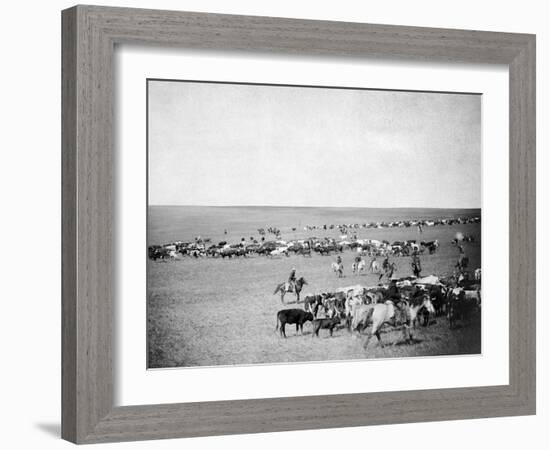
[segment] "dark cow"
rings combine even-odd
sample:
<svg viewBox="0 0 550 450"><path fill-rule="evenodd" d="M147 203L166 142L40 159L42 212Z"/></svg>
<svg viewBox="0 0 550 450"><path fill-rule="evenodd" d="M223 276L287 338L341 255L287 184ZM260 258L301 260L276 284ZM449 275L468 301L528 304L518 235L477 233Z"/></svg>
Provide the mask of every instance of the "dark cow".
<svg viewBox="0 0 550 450"><path fill-rule="evenodd" d="M446 307L447 311L447 316L449 324L449 328L452 329L456 327L456 322L461 320L463 325L470 322L472 314L479 309L478 300L469 296L467 297L464 291L460 290L461 291L457 294L451 291Z"/></svg>
<svg viewBox="0 0 550 450"><path fill-rule="evenodd" d="M296 324L296 333L298 333L298 328L303 334L303 324L308 321L313 321L313 315L309 312L305 311L301 309L286 309L280 310L277 314L277 321L275 331L279 329L280 324L280 335L286 338L285 327L286 324Z"/></svg>
<svg viewBox="0 0 550 450"><path fill-rule="evenodd" d="M446 290L441 286L431 286L429 290L430 300L434 307L435 311L435 317L443 315L446 310L446 300L447 294Z"/></svg>
<svg viewBox="0 0 550 450"><path fill-rule="evenodd" d="M322 329L328 329L332 338L334 328L340 324L341 320L339 316L335 316L337 317L329 318L317 319L313 320L313 332L312 337L314 336L319 337L319 331L322 327Z"/></svg>
<svg viewBox="0 0 550 450"><path fill-rule="evenodd" d="M163 260L171 258L170 257L170 253L168 249L164 247L158 246L150 246L148 252L150 260L151 259L155 261L159 259Z"/></svg>
<svg viewBox="0 0 550 450"><path fill-rule="evenodd" d="M338 301L342 301L345 302L346 298L346 293L342 291L337 291L339 292L332 292L326 293L326 298L334 299Z"/></svg>

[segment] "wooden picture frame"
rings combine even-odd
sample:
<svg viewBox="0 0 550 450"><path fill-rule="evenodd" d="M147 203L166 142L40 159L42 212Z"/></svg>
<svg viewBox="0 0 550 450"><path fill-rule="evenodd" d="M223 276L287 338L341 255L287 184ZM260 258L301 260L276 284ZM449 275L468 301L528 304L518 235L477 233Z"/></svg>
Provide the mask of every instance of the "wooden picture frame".
<svg viewBox="0 0 550 450"><path fill-rule="evenodd" d="M535 414L535 39L533 35L319 21L88 6L76 6L62 12L62 209L62 438L77 443L87 443L280 431ZM113 407L113 264L111 255L113 239L113 51L117 43L134 43L202 49L233 50L359 58L366 57L404 58L427 61L447 61L507 65L509 69L510 267L509 292L509 384L497 386L245 400Z"/></svg>

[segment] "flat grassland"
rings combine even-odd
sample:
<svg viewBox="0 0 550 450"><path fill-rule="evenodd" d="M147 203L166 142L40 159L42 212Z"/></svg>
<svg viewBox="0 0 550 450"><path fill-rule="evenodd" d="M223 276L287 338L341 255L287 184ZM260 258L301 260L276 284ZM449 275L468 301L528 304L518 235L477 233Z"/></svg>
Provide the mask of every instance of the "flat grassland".
<svg viewBox="0 0 550 450"><path fill-rule="evenodd" d="M147 290L148 368L257 364L444 355L477 354L481 352L481 320L478 316L450 331L446 318L440 317L427 328L419 327L412 331L416 343L404 344L400 331L386 327L382 337L387 346L381 348L373 338L365 352L362 346L364 338L353 337L342 325L330 338L327 330L321 330L319 339L312 337L310 321L304 327L304 335L295 335L294 325L287 326L287 340L275 332L276 312L284 308L303 308L303 304L296 304L294 295L288 293L282 306L279 295L273 295L276 284L286 280L292 267L308 281L301 296L358 284L370 286L378 284L378 274L352 275L351 268L355 252L348 250L342 254L346 277L338 279L329 266L336 256L321 256L315 253L312 257L296 256L274 258L261 256L233 259L184 257L174 261L148 261ZM282 239L331 236L339 237L338 229L304 231L304 225L359 223L374 221L480 215L480 210L433 210L330 208L213 207L151 206L148 213L148 244L162 244L178 240L191 241L197 236L208 237L215 243L223 239L235 244L242 238L259 237L257 228L274 226L282 230ZM406 228L356 229L358 237L390 241L412 239L431 241L439 238L441 245L434 255L421 254L422 276L433 274L440 276L451 274L459 252L450 242L458 231L474 237L474 242L464 244L471 270L481 266L481 228L479 224L426 227L421 235L415 227ZM391 257L397 266L396 277L411 275L410 257Z"/></svg>

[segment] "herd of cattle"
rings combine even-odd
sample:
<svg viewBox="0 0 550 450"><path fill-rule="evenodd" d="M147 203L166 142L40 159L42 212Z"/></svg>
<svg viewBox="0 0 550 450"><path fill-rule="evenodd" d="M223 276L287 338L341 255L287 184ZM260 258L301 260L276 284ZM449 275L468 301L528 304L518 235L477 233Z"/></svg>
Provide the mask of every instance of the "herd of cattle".
<svg viewBox="0 0 550 450"><path fill-rule="evenodd" d="M390 242L386 240L364 239L358 239L356 230L360 228L385 228L418 226L420 231L423 227L475 223L480 223L480 217L461 217L427 220L411 220L384 222L371 222L347 224L325 224L320 226L310 225L303 227L305 231L322 230L340 230L339 238L326 237L322 238L314 237L304 239L282 240L281 235L281 229L274 227L259 228L258 232L261 237L257 238L251 236L247 239L242 237L240 241L235 243L230 243L224 240L213 244L209 238L196 237L193 241L177 241L159 245L149 245L148 250L149 258L153 260L171 260L186 256L197 258L206 257L234 258L261 255L274 257L295 254L311 257L313 252L323 255L342 252L347 249L354 249L366 256L408 256L414 252L421 253L425 251L433 253L438 249L439 241L433 241L411 240ZM266 240L265 233L274 235L272 240ZM472 236L463 236L462 240L469 241L473 240ZM297 228L291 228L292 232Z"/></svg>
<svg viewBox="0 0 550 450"><path fill-rule="evenodd" d="M442 225L451 225L475 223L480 223L482 219L478 216L473 217L443 218L430 220L426 219L406 220L358 223L348 224L341 224L307 225L303 228L305 231L320 230L330 230L337 229L342 233L349 233L354 230L362 228L365 229L373 228L378 229L387 228L418 227L430 227Z"/></svg>
<svg viewBox="0 0 550 450"><path fill-rule="evenodd" d="M335 329L347 329L349 333L360 335L371 325L370 331L364 344L365 349L371 337L376 336L381 346L380 330L385 323L402 329L405 341L409 342L413 339L411 330L418 325L427 327L440 317L446 317L450 328L454 329L459 321L464 325L468 325L475 314L481 311L481 284L480 269L476 269L476 277L469 281L456 282L455 278L441 279L433 275L422 278L409 277L391 281L389 285L380 285L369 287L358 285L341 288L334 291L304 296L303 308L282 309L277 314L277 329L282 337L286 337L285 325L296 324L296 333L303 330L303 326L307 321L312 321L312 336L319 336L320 329L327 329L331 337Z"/></svg>
<svg viewBox="0 0 550 450"><path fill-rule="evenodd" d="M268 241L261 243L246 243L230 244L226 241L222 241L216 244L209 244L207 240L199 239L193 242L186 242L178 241L162 245L149 245L148 250L149 258L153 260L173 260L187 256L197 258L205 257L220 258L233 258L260 255L273 257L294 255L312 256L312 252L321 255L329 255L335 253L341 253L350 248L363 256L410 256L413 252L422 253L427 252L434 254L439 246L439 241L419 241L415 239L391 242L384 240L348 238L347 236L342 236L338 239L328 237L322 238L311 237L306 239Z"/></svg>

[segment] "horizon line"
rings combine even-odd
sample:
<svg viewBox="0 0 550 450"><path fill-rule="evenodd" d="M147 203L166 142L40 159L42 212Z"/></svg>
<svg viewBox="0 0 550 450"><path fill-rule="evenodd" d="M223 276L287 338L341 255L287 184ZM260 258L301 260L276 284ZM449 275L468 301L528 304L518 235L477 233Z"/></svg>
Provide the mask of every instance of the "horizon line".
<svg viewBox="0 0 550 450"><path fill-rule="evenodd" d="M345 208L368 209L432 209L436 210L451 209L473 209L482 210L481 206L475 207L459 207L453 206L437 207L415 206L396 206L388 207L366 206L334 206L316 205L312 206L298 205L208 205L186 204L149 204L148 202L147 207L152 206L171 207L175 206L186 207L202 207L225 208L245 208L249 207L264 208Z"/></svg>

